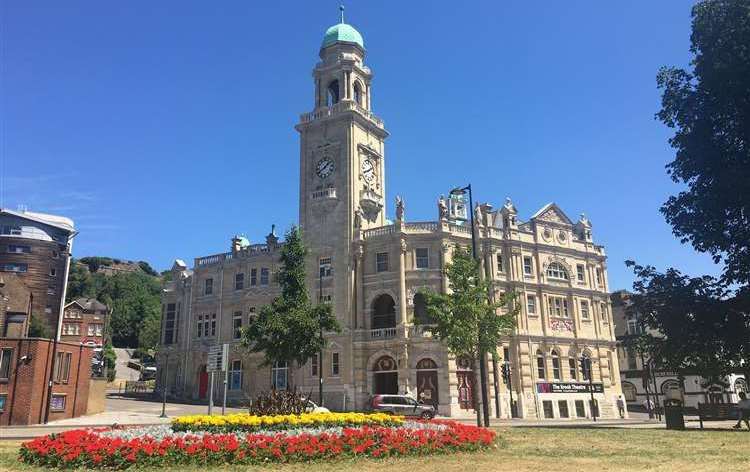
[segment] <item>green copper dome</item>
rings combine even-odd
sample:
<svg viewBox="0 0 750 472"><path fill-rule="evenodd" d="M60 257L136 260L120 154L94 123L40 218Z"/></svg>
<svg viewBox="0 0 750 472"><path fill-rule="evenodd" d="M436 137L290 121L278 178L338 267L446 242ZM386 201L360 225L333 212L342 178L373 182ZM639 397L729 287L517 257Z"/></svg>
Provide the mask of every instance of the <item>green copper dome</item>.
<svg viewBox="0 0 750 472"><path fill-rule="evenodd" d="M364 43L362 35L354 28L350 25L343 22L330 27L326 32L321 47L324 48L329 46L337 42L342 42L355 43L364 49Z"/></svg>

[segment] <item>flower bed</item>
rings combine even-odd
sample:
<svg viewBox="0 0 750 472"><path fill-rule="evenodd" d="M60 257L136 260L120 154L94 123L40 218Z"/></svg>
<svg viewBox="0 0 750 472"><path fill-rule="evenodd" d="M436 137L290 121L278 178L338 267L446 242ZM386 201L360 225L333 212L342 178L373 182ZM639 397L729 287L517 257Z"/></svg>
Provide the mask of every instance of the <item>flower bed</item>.
<svg viewBox="0 0 750 472"><path fill-rule="evenodd" d="M77 430L37 438L22 445L19 458L26 463L59 468L100 468L155 467L183 464L216 465L221 464L259 464L275 462L296 462L314 460L327 460L345 457L386 457L480 450L494 444L495 433L489 430L450 421L403 421L398 426L368 425L355 426L319 425L295 427L277 431L217 433L188 431L176 432L168 426L111 430Z"/></svg>
<svg viewBox="0 0 750 472"><path fill-rule="evenodd" d="M204 431L220 433L239 431L269 431L300 427L331 426L395 426L404 422L403 417L390 415L382 413L305 413L301 414L259 416L247 414L213 415L194 415L178 417L172 422L172 430L177 431Z"/></svg>

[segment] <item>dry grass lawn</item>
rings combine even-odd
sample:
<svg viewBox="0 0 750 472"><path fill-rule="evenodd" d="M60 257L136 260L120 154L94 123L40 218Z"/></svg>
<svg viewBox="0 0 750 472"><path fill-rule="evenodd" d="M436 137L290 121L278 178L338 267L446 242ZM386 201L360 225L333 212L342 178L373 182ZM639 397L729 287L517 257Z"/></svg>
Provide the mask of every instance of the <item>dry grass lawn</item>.
<svg viewBox="0 0 750 472"><path fill-rule="evenodd" d="M508 471L588 470L603 471L716 471L750 470L750 431L705 431L691 430L682 432L658 430L630 429L594 429L514 428L498 430L500 438L496 449L476 454L461 454L382 460L358 459L330 463L296 464L267 467L220 467L215 469L228 471L233 470L301 472L335 471L346 472L386 471L401 470L406 472L459 471L471 472L501 470ZM20 442L0 442L0 471L37 470L17 462L16 455ZM185 472L202 470L202 467L182 467L171 469Z"/></svg>

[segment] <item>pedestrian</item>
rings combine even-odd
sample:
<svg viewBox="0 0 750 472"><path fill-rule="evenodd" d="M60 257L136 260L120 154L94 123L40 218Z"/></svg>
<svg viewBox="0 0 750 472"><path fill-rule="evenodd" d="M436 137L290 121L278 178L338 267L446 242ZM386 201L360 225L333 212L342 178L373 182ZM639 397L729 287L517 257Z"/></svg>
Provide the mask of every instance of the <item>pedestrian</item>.
<svg viewBox="0 0 750 472"><path fill-rule="evenodd" d="M622 396L618 396L617 399L617 405L619 412L620 418L624 418L625 414L625 404Z"/></svg>
<svg viewBox="0 0 750 472"><path fill-rule="evenodd" d="M741 429L741 424L743 420L750 431L750 399L748 399L745 392L739 392L740 401L738 402L738 406L740 413L740 417L737 423L734 427L734 429Z"/></svg>

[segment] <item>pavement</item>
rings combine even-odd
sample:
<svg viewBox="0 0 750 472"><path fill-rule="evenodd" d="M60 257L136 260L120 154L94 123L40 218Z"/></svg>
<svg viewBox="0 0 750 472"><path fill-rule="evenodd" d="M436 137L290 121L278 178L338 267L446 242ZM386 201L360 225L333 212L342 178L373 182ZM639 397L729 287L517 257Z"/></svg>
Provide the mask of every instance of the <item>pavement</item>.
<svg viewBox="0 0 750 472"><path fill-rule="evenodd" d="M44 425L3 427L0 431L0 440L22 440L73 429L100 427L119 425L147 425L168 424L174 417L191 414L207 414L207 405L167 403L165 408L166 418L161 418L162 402L139 398L128 398L110 394L106 401L105 412L97 414L50 422ZM553 420L491 419L490 424L495 427L593 428L660 429L665 429L665 424L655 419L649 419L647 414L633 412L628 419L607 419L594 422L590 419L557 419ZM706 421L703 426L707 429L731 429L735 421ZM698 417L685 416L687 429L699 429ZM467 424L474 424L475 418L463 418L457 420ZM235 408L227 408L227 413L243 412L247 410ZM213 414L221 414L221 405L213 408Z"/></svg>
<svg viewBox="0 0 750 472"><path fill-rule="evenodd" d="M115 367L116 373L116 379L118 380L135 381L140 379L140 371L131 368L127 365L132 357L132 349L120 348L114 348L116 356L116 363Z"/></svg>

